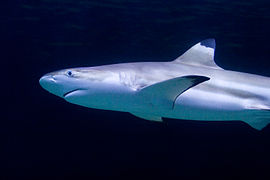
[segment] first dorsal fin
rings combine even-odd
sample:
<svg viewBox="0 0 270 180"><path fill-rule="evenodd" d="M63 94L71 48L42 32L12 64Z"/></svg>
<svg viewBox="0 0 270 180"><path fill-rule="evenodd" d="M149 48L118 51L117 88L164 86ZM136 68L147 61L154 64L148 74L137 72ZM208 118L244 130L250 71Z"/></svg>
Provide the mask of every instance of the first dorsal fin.
<svg viewBox="0 0 270 180"><path fill-rule="evenodd" d="M177 59L172 62L177 63L183 63L193 65L200 66L217 69L223 69L216 65L216 64L214 60L215 44L215 40L213 39L207 39L198 43L192 47L181 56L177 58Z"/></svg>

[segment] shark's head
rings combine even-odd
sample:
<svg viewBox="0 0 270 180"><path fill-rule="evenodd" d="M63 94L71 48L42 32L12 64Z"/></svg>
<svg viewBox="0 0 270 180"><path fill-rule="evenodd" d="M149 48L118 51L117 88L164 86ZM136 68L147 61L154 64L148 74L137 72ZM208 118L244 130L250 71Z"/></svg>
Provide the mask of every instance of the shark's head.
<svg viewBox="0 0 270 180"><path fill-rule="evenodd" d="M53 94L63 98L67 101L76 104L88 107L96 108L109 109L115 109L114 106L115 100L121 100L121 95L125 94L129 90L120 82L118 74L111 71L102 70L93 68L70 68L72 69L67 69L49 73L41 77L39 81L41 86L48 91Z"/></svg>

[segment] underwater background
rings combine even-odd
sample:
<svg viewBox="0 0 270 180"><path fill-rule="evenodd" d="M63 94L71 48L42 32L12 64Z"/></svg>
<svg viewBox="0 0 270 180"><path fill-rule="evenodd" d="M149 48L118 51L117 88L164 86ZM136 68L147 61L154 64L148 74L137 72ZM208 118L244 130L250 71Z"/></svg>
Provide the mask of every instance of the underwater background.
<svg viewBox="0 0 270 180"><path fill-rule="evenodd" d="M68 103L41 88L38 81L41 76L49 72L70 67L93 66L118 63L152 61L170 61L178 57L190 47L200 41L209 38L216 38L215 60L218 65L225 69L270 76L270 35L270 2L266 0L251 1L229 0L77 0L12 0L2 2L0 19L1 53L1 83L2 115L0 127L1 145L0 175L2 179L111 179L115 178L132 179L169 179L214 177L218 179L253 177L257 179L269 177L270 159L270 125L261 131L255 130L243 122L238 121L228 122L208 122L165 119L165 123L159 123L142 120L127 113L90 109Z"/></svg>

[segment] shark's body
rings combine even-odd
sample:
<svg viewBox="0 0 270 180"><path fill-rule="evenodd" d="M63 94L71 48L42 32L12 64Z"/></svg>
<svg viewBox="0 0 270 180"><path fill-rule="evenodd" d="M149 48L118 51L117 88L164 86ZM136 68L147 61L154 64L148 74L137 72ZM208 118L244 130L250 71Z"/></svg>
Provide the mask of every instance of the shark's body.
<svg viewBox="0 0 270 180"><path fill-rule="evenodd" d="M52 93L59 96L72 103L92 108L129 112L139 117L149 120L162 121L162 117L180 119L216 121L217 120L241 120L246 122L256 129L261 129L267 125L270 121L270 78L251 74L229 71L223 69L217 66L214 61L214 56L215 42L212 38L198 43L181 56L172 62L151 62L129 63L82 68L75 68L54 72L43 76L40 80L40 85Z"/></svg>

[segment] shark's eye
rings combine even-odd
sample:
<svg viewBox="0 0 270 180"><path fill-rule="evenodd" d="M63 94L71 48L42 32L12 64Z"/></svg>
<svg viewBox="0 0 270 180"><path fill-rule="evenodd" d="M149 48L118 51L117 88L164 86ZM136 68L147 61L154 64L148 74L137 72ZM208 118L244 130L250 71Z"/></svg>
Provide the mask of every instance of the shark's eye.
<svg viewBox="0 0 270 180"><path fill-rule="evenodd" d="M67 71L67 75L70 76L74 75L73 74L72 71Z"/></svg>

